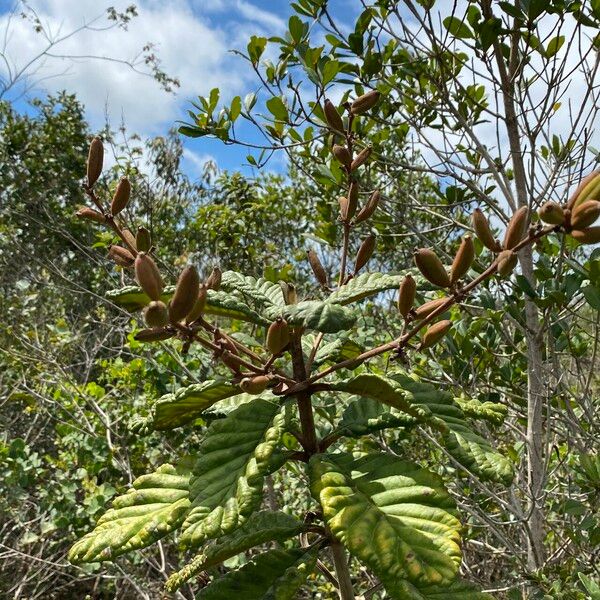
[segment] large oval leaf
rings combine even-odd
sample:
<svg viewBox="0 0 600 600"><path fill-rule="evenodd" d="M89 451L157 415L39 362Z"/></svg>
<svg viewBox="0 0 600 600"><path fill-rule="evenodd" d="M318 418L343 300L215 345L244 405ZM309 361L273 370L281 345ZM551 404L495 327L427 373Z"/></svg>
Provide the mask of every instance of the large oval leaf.
<svg viewBox="0 0 600 600"><path fill-rule="evenodd" d="M310 573L314 570L317 556L317 548L306 549L272 550L259 555L238 570L230 572L199 592L196 597L197 600L231 600L235 598L246 600L294 600L298 597L297 592Z"/></svg>
<svg viewBox="0 0 600 600"><path fill-rule="evenodd" d="M227 417L213 422L209 427L199 452L199 457L194 467L190 487L191 510L185 521L182 539L184 544L195 545L231 532L241 525L260 504L265 474L269 472L270 460L282 434L284 426L284 417L276 403L260 399L256 399L232 411Z"/></svg>
<svg viewBox="0 0 600 600"><path fill-rule="evenodd" d="M380 292L390 289L398 289L405 275L390 275L379 273L364 273L355 277L335 291L328 297L328 302L344 305L349 304L374 295Z"/></svg>
<svg viewBox="0 0 600 600"><path fill-rule="evenodd" d="M257 279L234 271L227 271L223 273L221 285L222 289L228 292L237 292L247 301L251 300L260 307L265 307L269 305L284 306L285 303L281 287L276 283L271 282L261 278Z"/></svg>
<svg viewBox="0 0 600 600"><path fill-rule="evenodd" d="M323 333L335 333L339 331L350 329L354 325L356 318L352 311L340 305L333 304L326 302L312 300L310 301L304 301L294 305L290 305L283 307L273 307L266 313L272 320L282 315L290 325L302 327L311 330L319 331Z"/></svg>
<svg viewBox="0 0 600 600"><path fill-rule="evenodd" d="M193 421L201 415L203 411L220 401L243 393L239 387L224 380L207 380L207 381L181 388L174 393L164 395L156 401L152 407L148 416L143 418L132 419L130 426L133 431L143 433L153 430L169 430Z"/></svg>
<svg viewBox="0 0 600 600"><path fill-rule="evenodd" d="M230 534L219 539L205 549L180 571L172 575L165 585L166 591L173 592L195 575L201 571L217 565L231 557L262 544L274 541L284 541L301 533L304 529L304 524L294 517L282 512L261 511L251 515L242 526Z"/></svg>
<svg viewBox="0 0 600 600"><path fill-rule="evenodd" d="M491 595L481 592L479 588L475 585L458 579L449 586L428 586L418 587L413 585L408 582L402 582L399 587L401 594L395 597L401 600L494 600Z"/></svg>
<svg viewBox="0 0 600 600"><path fill-rule="evenodd" d="M184 467L175 467L167 464L162 466L154 473L141 476L133 482L133 487L125 494L116 498L111 507L99 520L94 530L75 543L69 553L69 560L74 563L103 561L110 560L132 550L146 547L160 539L180 526L189 510L190 504L188 497L189 491L190 471Z"/></svg>
<svg viewBox="0 0 600 600"><path fill-rule="evenodd" d="M319 501L329 528L351 553L363 561L380 577L386 588L392 595L400 593L399 585L403 579L420 584L450 584L454 579L461 561L460 536L461 525L455 516L455 504L445 489L440 477L416 465L387 454L369 455L356 459L350 454L323 454L312 457L309 467L312 494Z"/></svg>

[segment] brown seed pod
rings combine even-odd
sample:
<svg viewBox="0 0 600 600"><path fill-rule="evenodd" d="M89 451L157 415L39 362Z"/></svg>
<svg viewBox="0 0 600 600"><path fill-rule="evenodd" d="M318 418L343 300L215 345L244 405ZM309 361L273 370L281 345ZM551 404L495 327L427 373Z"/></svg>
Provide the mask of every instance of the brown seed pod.
<svg viewBox="0 0 600 600"><path fill-rule="evenodd" d="M363 113L369 110L378 102L380 97L380 93L376 90L372 90L357 98L351 105L350 109L352 114L358 115Z"/></svg>
<svg viewBox="0 0 600 600"><path fill-rule="evenodd" d="M254 377L249 377L243 378L240 382L240 387L244 392L249 394L256 395L261 394L267 387L269 383L270 379L267 375L259 375Z"/></svg>
<svg viewBox="0 0 600 600"><path fill-rule="evenodd" d="M499 276L503 278L507 277L511 274L515 267L517 263L517 254L511 250L505 250L500 252L497 259L497 271Z"/></svg>
<svg viewBox="0 0 600 600"><path fill-rule="evenodd" d="M505 235L503 245L503 249L513 249L520 242L521 242L525 235L528 223L529 215L529 209L526 207L521 207L514 213L509 222Z"/></svg>
<svg viewBox="0 0 600 600"><path fill-rule="evenodd" d="M127 205L129 201L131 192L131 185L129 181L126 177L122 177L117 186L111 202L111 214L114 216L118 215Z"/></svg>
<svg viewBox="0 0 600 600"><path fill-rule="evenodd" d="M348 195L348 219L351 219L355 214L358 206L359 194L359 186L358 181L352 179L349 186Z"/></svg>
<svg viewBox="0 0 600 600"><path fill-rule="evenodd" d="M589 199L598 199L598 192L600 188L600 170L595 170L582 179L582 180L570 198L566 206L571 209Z"/></svg>
<svg viewBox="0 0 600 600"><path fill-rule="evenodd" d="M472 214L472 224L477 237L485 247L494 252L499 252L502 248L495 239L490 228L488 221L483 212L477 207Z"/></svg>
<svg viewBox="0 0 600 600"><path fill-rule="evenodd" d="M332 152L334 156L340 163L346 167L350 168L352 161L352 157L348 149L344 146L339 145L335 144L337 145L333 145Z"/></svg>
<svg viewBox="0 0 600 600"><path fill-rule="evenodd" d="M600 226L596 226L594 227L590 227L583 230L574 230L570 232L570 235L577 241L582 244L595 244L600 243Z"/></svg>
<svg viewBox="0 0 600 600"><path fill-rule="evenodd" d="M327 287L328 277L327 279L327 274L320 261L317 254L314 250L310 249L307 253L308 260L312 270L317 280L321 287Z"/></svg>
<svg viewBox="0 0 600 600"><path fill-rule="evenodd" d="M174 336L175 332L174 332L162 327L156 327L154 328L144 329L139 331L134 337L135 340L142 342L151 342L162 341L170 338Z"/></svg>
<svg viewBox="0 0 600 600"><path fill-rule="evenodd" d="M366 203L355 218L355 223L357 224L363 222L367 220L373 215L377 208L379 203L380 197L380 192L376 189L371 195Z"/></svg>
<svg viewBox="0 0 600 600"><path fill-rule="evenodd" d="M222 273L219 267L214 267L206 282L207 289L212 289L216 291L220 289L222 277Z"/></svg>
<svg viewBox="0 0 600 600"><path fill-rule="evenodd" d="M565 216L563 208L557 203L552 201L549 201L542 205L538 211L538 215L542 221L548 224L555 225L560 225L565 221Z"/></svg>
<svg viewBox="0 0 600 600"><path fill-rule="evenodd" d="M160 300L163 288L163 282L157 267L152 258L144 252L140 252L135 259L135 271L136 279L146 294L153 300Z"/></svg>
<svg viewBox="0 0 600 600"><path fill-rule="evenodd" d="M288 282L288 291L287 295L286 302L289 305L294 305L298 303L298 299L296 287L292 284Z"/></svg>
<svg viewBox="0 0 600 600"><path fill-rule="evenodd" d="M445 268L439 258L431 249L426 248L422 248L415 251L414 256L415 263L423 275L432 283L441 287L450 287L450 278Z"/></svg>
<svg viewBox="0 0 600 600"><path fill-rule="evenodd" d="M443 338L452 326L452 322L449 320L443 320L429 327L423 336L420 348L422 350L431 347Z"/></svg>
<svg viewBox="0 0 600 600"><path fill-rule="evenodd" d="M231 369L234 373L239 374L240 372L240 364L238 360L235 359L237 355L233 353L228 350L224 350L219 356L219 357L225 365Z"/></svg>
<svg viewBox="0 0 600 600"><path fill-rule="evenodd" d="M173 323L178 323L188 315L193 308L198 298L199 292L200 281L198 273L196 269L193 265L188 265L183 270L180 275L173 295L169 304L168 313L169 311L169 320Z"/></svg>
<svg viewBox="0 0 600 600"><path fill-rule="evenodd" d="M102 142L99 137L94 137L90 145L87 163L87 185L91 188L97 181L102 171L104 151Z"/></svg>
<svg viewBox="0 0 600 600"><path fill-rule="evenodd" d="M339 205L340 209L340 219L344 222L348 221L349 202L348 198L344 196L340 196L338 200Z"/></svg>
<svg viewBox="0 0 600 600"><path fill-rule="evenodd" d="M133 249L137 249L136 243L136 239L131 232L127 229L123 229L122 234L124 239Z"/></svg>
<svg viewBox="0 0 600 600"><path fill-rule="evenodd" d="M357 156L353 160L350 166L350 169L353 170L357 169L365 163L368 159L372 151L372 147L368 146L361 150Z"/></svg>
<svg viewBox="0 0 600 600"><path fill-rule="evenodd" d="M597 220L600 215L600 202L595 200L588 200L580 204L577 204L574 208L571 217L571 227L578 230L584 229L592 225Z"/></svg>
<svg viewBox="0 0 600 600"><path fill-rule="evenodd" d="M198 319L202 314L204 310L206 304L207 296L207 292L208 288L204 283L200 283L199 288L198 295L193 307L186 317L186 323L188 324L192 323Z"/></svg>
<svg viewBox="0 0 600 600"><path fill-rule="evenodd" d="M331 129L344 134L344 126L342 118L334 104L328 99L325 99L324 104L324 112L327 123Z"/></svg>
<svg viewBox="0 0 600 600"><path fill-rule="evenodd" d="M376 247L376 236L371 234L366 238L364 240L359 248L355 261L354 275L358 274L361 269L365 266L371 257Z"/></svg>
<svg viewBox="0 0 600 600"><path fill-rule="evenodd" d="M283 318L280 318L271 324L267 332L266 341L266 348L274 355L280 355L290 342L290 335L287 323Z"/></svg>
<svg viewBox="0 0 600 600"><path fill-rule="evenodd" d="M448 298L437 298L439 299L432 300L425 303L420 306L413 311L415 321L416 320L422 320L426 318L446 302Z"/></svg>
<svg viewBox="0 0 600 600"><path fill-rule="evenodd" d="M416 283L413 277L409 274L407 274L400 285L397 304L400 314L406 319L414 304L416 289Z"/></svg>
<svg viewBox="0 0 600 600"><path fill-rule="evenodd" d="M139 227L136 235L135 242L135 246L138 251L145 252L149 252L151 248L152 244L150 233L145 227Z"/></svg>
<svg viewBox="0 0 600 600"><path fill-rule="evenodd" d="M168 316L168 309L164 302L160 301L151 301L144 310L144 318L147 325L152 328L163 327L167 325L169 319Z"/></svg>
<svg viewBox="0 0 600 600"><path fill-rule="evenodd" d="M470 235L465 235L462 240L451 266L450 275L450 280L453 285L455 283L467 273L475 258L475 250L473 241Z"/></svg>
<svg viewBox="0 0 600 600"><path fill-rule="evenodd" d="M75 215L76 217L87 220L102 224L106 224L106 218L101 212L89 207L83 206L76 211Z"/></svg>
<svg viewBox="0 0 600 600"><path fill-rule="evenodd" d="M129 250L123 247L116 245L111 245L109 249L109 257L118 265L124 267L131 267L134 263L135 259Z"/></svg>

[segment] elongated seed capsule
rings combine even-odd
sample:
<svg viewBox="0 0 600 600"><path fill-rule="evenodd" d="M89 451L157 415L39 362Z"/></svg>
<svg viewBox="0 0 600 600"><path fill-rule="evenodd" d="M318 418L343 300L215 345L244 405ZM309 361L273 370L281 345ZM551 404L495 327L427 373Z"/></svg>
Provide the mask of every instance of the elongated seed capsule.
<svg viewBox="0 0 600 600"><path fill-rule="evenodd" d="M407 274L400 285L397 304L400 314L406 319L413 307L416 293L416 283L413 277L409 274Z"/></svg>
<svg viewBox="0 0 600 600"><path fill-rule="evenodd" d="M318 283L323 287L327 287L327 274L320 261L317 254L314 250L310 249L307 252L308 260L312 270L316 278Z"/></svg>
<svg viewBox="0 0 600 600"><path fill-rule="evenodd" d="M206 281L206 285L208 289L212 289L216 291L220 289L222 278L222 273L219 267L214 267L211 273Z"/></svg>
<svg viewBox="0 0 600 600"><path fill-rule="evenodd" d="M594 170L582 179L577 186L575 190L571 195L567 203L567 208L573 208L574 204L578 199L580 195L590 182L591 182L600 174L600 170Z"/></svg>
<svg viewBox="0 0 600 600"><path fill-rule="evenodd" d="M350 169L353 170L357 169L365 163L368 159L372 151L372 147L368 146L361 150L357 156L353 160L350 166Z"/></svg>
<svg viewBox="0 0 600 600"><path fill-rule="evenodd" d="M287 323L283 318L280 318L271 324L267 332L266 341L266 348L274 355L278 355L286 348L290 341L289 329Z"/></svg>
<svg viewBox="0 0 600 600"><path fill-rule="evenodd" d="M376 245L376 237L371 234L364 240L359 248L355 261L354 275L358 274L358 273L367 263L371 257L375 249Z"/></svg>
<svg viewBox="0 0 600 600"><path fill-rule="evenodd" d="M451 266L450 275L451 284L455 283L466 274L474 261L475 253L474 243L470 235L465 235L462 240Z"/></svg>
<svg viewBox="0 0 600 600"><path fill-rule="evenodd" d="M186 317L194 307L199 295L200 278L196 269L193 265L188 265L183 270L180 275L173 295L169 303L169 320L173 323L177 323Z"/></svg>
<svg viewBox="0 0 600 600"><path fill-rule="evenodd" d="M135 259L129 250L120 246L115 245L111 245L109 249L109 257L118 265L124 267L131 267L134 263Z"/></svg>
<svg viewBox="0 0 600 600"><path fill-rule="evenodd" d="M357 224L363 222L367 220L373 215L377 208L379 203L380 197L380 192L376 189L371 195L366 203L355 218L355 223Z"/></svg>
<svg viewBox="0 0 600 600"><path fill-rule="evenodd" d="M359 185L357 181L353 179L350 183L348 193L348 219L352 219L356 212L358 206L359 194Z"/></svg>
<svg viewBox="0 0 600 600"><path fill-rule="evenodd" d="M136 239L131 232L127 229L123 229L122 234L124 239L133 249L137 249L136 243Z"/></svg>
<svg viewBox="0 0 600 600"><path fill-rule="evenodd" d="M449 320L443 320L429 327L423 336L420 348L422 350L431 347L444 337L452 326L452 322Z"/></svg>
<svg viewBox="0 0 600 600"><path fill-rule="evenodd" d="M422 320L426 318L443 304L447 301L447 298L440 298L433 300L429 301L416 308L413 312L415 320Z"/></svg>
<svg viewBox="0 0 600 600"><path fill-rule="evenodd" d="M193 307L186 317L186 323L189 324L194 322L201 316L204 311L206 303L207 297L207 288L206 284L202 283L199 286L198 296L197 297Z"/></svg>
<svg viewBox="0 0 600 600"><path fill-rule="evenodd" d="M244 392L249 394L256 395L261 394L266 388L270 380L269 376L263 375L259 375L254 377L249 377L243 378L240 382L240 387Z"/></svg>
<svg viewBox="0 0 600 600"><path fill-rule="evenodd" d="M335 144L332 149L332 152L334 156L340 163L346 167L350 167L352 161L352 157L348 149L344 146L339 145Z"/></svg>
<svg viewBox="0 0 600 600"><path fill-rule="evenodd" d="M129 201L131 192L131 185L129 181L126 177L122 177L119 182L114 193L111 203L111 213L114 217L121 212L127 205Z"/></svg>
<svg viewBox="0 0 600 600"><path fill-rule="evenodd" d="M340 133L344 133L344 126L342 118L334 104L328 99L325 99L324 104L324 112L326 120L330 128Z"/></svg>
<svg viewBox="0 0 600 600"><path fill-rule="evenodd" d="M549 201L542 205L538 211L538 214L541 220L548 224L556 225L560 225L565 221L565 216L563 208L557 203L552 201Z"/></svg>
<svg viewBox="0 0 600 600"><path fill-rule="evenodd" d="M145 253L139 252L135 259L135 273L137 281L147 295L153 300L160 300L163 288L163 282L157 267L152 258Z"/></svg>
<svg viewBox="0 0 600 600"><path fill-rule="evenodd" d="M511 250L504 250L498 254L497 261L497 270L499 277L505 278L509 276L512 272L516 266L517 262L517 254Z"/></svg>
<svg viewBox="0 0 600 600"><path fill-rule="evenodd" d="M157 328L152 328L140 330L134 337L135 340L142 342L151 342L162 341L170 338L174 336L175 332L174 332L162 327L155 327Z"/></svg>
<svg viewBox="0 0 600 600"><path fill-rule="evenodd" d="M343 222L348 221L349 200L346 196L341 196L338 200L339 205L340 209L340 217Z"/></svg>
<svg viewBox="0 0 600 600"><path fill-rule="evenodd" d="M582 244L595 244L600 243L600 226L596 226L594 227L590 227L583 230L573 230L569 233L575 240Z"/></svg>
<svg viewBox="0 0 600 600"><path fill-rule="evenodd" d="M523 239L527 228L529 216L529 209L526 207L521 207L514 213L509 222L505 235L503 246L504 249L512 249Z"/></svg>
<svg viewBox="0 0 600 600"><path fill-rule="evenodd" d="M475 232L478 238L484 246L493 252L498 252L502 249L495 239L489 226L488 220L480 209L476 208L472 214L472 224Z"/></svg>
<svg viewBox="0 0 600 600"><path fill-rule="evenodd" d="M568 202L567 207L573 209L580 204L590 199L597 200L600 196L600 171L595 170L583 179L573 194Z"/></svg>
<svg viewBox="0 0 600 600"><path fill-rule="evenodd" d="M102 142L99 137L94 137L90 145L87 163L87 184L90 188L96 183L102 171L103 163L104 150Z"/></svg>
<svg viewBox="0 0 600 600"><path fill-rule="evenodd" d="M352 103L350 108L351 112L356 115L362 114L367 111L371 109L379 100L380 96L380 92L376 90L372 90L360 96Z"/></svg>
<svg viewBox="0 0 600 600"><path fill-rule="evenodd" d="M152 328L159 327L163 327L167 325L169 320L168 311L167 307L164 302L160 301L151 301L144 310L144 318L147 325Z"/></svg>
<svg viewBox="0 0 600 600"><path fill-rule="evenodd" d="M152 244L151 237L149 230L142 226L138 228L135 240L135 246L138 251L144 252L148 252L151 248Z"/></svg>
<svg viewBox="0 0 600 600"><path fill-rule="evenodd" d="M106 218L101 212L89 207L83 206L79 208L75 214L78 218L87 220L102 224L106 223Z"/></svg>
<svg viewBox="0 0 600 600"><path fill-rule="evenodd" d="M432 283L441 287L450 287L450 279L446 270L439 258L431 249L426 248L422 248L415 251L414 256L415 263L423 275Z"/></svg>
<svg viewBox="0 0 600 600"><path fill-rule="evenodd" d="M298 303L298 299L297 292L295 285L288 283L288 292L286 302L289 305L294 305Z"/></svg>
<svg viewBox="0 0 600 600"><path fill-rule="evenodd" d="M593 225L600 215L600 202L595 200L588 200L575 206L572 212L571 219L571 227L575 229L581 230Z"/></svg>
<svg viewBox="0 0 600 600"><path fill-rule="evenodd" d="M233 353L228 350L224 350L219 356L219 357L224 364L231 369L234 373L239 374L240 372L240 364L236 357L237 355Z"/></svg>

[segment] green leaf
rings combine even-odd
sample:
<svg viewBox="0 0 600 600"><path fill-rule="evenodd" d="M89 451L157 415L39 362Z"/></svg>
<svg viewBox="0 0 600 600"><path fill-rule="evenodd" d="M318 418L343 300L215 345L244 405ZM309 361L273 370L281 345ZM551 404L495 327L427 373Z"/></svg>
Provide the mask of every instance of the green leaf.
<svg viewBox="0 0 600 600"><path fill-rule="evenodd" d="M588 304L595 310L600 310L600 287L593 285L587 285L581 290Z"/></svg>
<svg viewBox="0 0 600 600"><path fill-rule="evenodd" d="M466 415L473 418L486 420L496 425L502 424L508 413L508 409L506 405L501 404L488 401L484 402L464 396L454 397L456 403Z"/></svg>
<svg viewBox="0 0 600 600"><path fill-rule="evenodd" d="M600 600L600 587L599 583L592 580L592 579L581 573L577 573L579 578L586 590L590 595L591 600Z"/></svg>
<svg viewBox="0 0 600 600"><path fill-rule="evenodd" d="M280 308L274 307L265 313L273 319L279 316L283 316L290 325L303 327L310 330L314 330L326 333L335 333L342 330L350 329L354 324L356 320L356 316L348 309L342 306L326 302L316 301L303 301L294 305L290 305Z"/></svg>
<svg viewBox="0 0 600 600"><path fill-rule="evenodd" d="M315 356L314 363L317 366L326 362L338 362L355 358L361 354L363 350L356 342L350 339L339 337L333 341L320 346Z"/></svg>
<svg viewBox="0 0 600 600"><path fill-rule="evenodd" d="M430 418L431 414L430 410L411 403L407 392L393 379L377 375L365 373L343 381L333 382L331 389L358 395L363 397L372 399L392 407L404 413L408 416L413 417L413 421L424 420Z"/></svg>
<svg viewBox="0 0 600 600"><path fill-rule="evenodd" d="M456 17L452 16L444 18L443 23L444 27L453 35L458 38L463 39L468 39L474 37L473 33L467 24L462 21Z"/></svg>
<svg viewBox="0 0 600 600"><path fill-rule="evenodd" d="M398 289L405 275L390 275L379 273L364 273L352 279L329 296L328 302L344 305L349 304L374 295L380 292L390 289Z"/></svg>
<svg viewBox="0 0 600 600"><path fill-rule="evenodd" d="M171 576L165 585L166 591L173 592L195 575L201 571L217 565L226 560L240 553L265 543L275 541L282 542L300 534L304 529L304 525L294 517L282 512L261 511L251 515L243 525L232 533L219 539L206 548L181 570Z"/></svg>
<svg viewBox="0 0 600 600"><path fill-rule="evenodd" d="M265 49L267 42L267 38L255 36L251 36L250 40L247 46L248 55L253 65L257 65Z"/></svg>
<svg viewBox="0 0 600 600"><path fill-rule="evenodd" d="M282 306L286 306L281 288L277 283L271 282L261 278L257 279L234 271L225 271L222 276L221 288L226 291L231 292L237 292L248 302L252 301L260 307L266 307L271 305Z"/></svg>
<svg viewBox="0 0 600 600"><path fill-rule="evenodd" d="M397 427L402 427L414 424L415 419L405 413L393 409L387 410L378 402L368 398L362 397L352 401L344 411L336 429L341 435L352 436L360 436L372 433L386 428Z"/></svg>
<svg viewBox="0 0 600 600"><path fill-rule="evenodd" d="M261 502L264 476L268 472L270 459L278 443L284 428L284 416L279 414L279 405L259 398L239 407L223 419L215 421L210 425L201 446L190 484L190 497L192 508L184 524L182 542L191 547L233 531L243 523L251 513L257 509Z"/></svg>
<svg viewBox="0 0 600 600"><path fill-rule="evenodd" d="M494 600L491 595L481 592L478 587L470 583L460 580L456 580L449 586L416 586L408 582L403 582L398 586L402 593L397 597L403 600Z"/></svg>
<svg viewBox="0 0 600 600"><path fill-rule="evenodd" d="M556 36L551 39L548 43L545 50L545 54L546 58L550 58L557 54L560 49L563 45L565 41L565 36Z"/></svg>
<svg viewBox="0 0 600 600"><path fill-rule="evenodd" d="M165 464L152 474L144 475L134 481L132 489L114 500L112 506L99 520L94 530L75 543L69 553L69 560L74 563L107 561L135 549L145 548L180 527L189 510L190 504L188 497L189 493L190 472L184 466L176 467Z"/></svg>
<svg viewBox="0 0 600 600"><path fill-rule="evenodd" d="M298 590L315 568L317 556L317 548L310 549L271 550L257 556L238 570L230 572L200 591L196 596L196 600L230 600L235 597L245 600L296 600Z"/></svg>
<svg viewBox="0 0 600 600"><path fill-rule="evenodd" d="M287 108L280 97L275 96L266 101L266 106L270 113L274 116L276 120L283 122L288 122L288 112Z"/></svg>
<svg viewBox="0 0 600 600"><path fill-rule="evenodd" d="M455 577L461 561L460 534L461 525L455 516L455 506L440 477L409 462L400 460L394 456L381 453L356 459L350 454L315 455L310 459L309 468L312 495L319 501L329 528L351 553L368 565L381 580L390 594L402 597L400 585L403 579L422 584L450 584Z"/></svg>
<svg viewBox="0 0 600 600"><path fill-rule="evenodd" d="M250 322L261 325L268 326L270 322L238 298L223 291L208 290L207 299L205 307L205 313L213 315L236 319Z"/></svg>
<svg viewBox="0 0 600 600"><path fill-rule="evenodd" d="M208 408L217 402L243 393L238 386L223 380L209 380L204 382L181 388L174 393L164 395L155 402L146 421L148 426L155 430L170 430L195 420Z"/></svg>
<svg viewBox="0 0 600 600"><path fill-rule="evenodd" d="M265 326L271 323L244 303L242 299L229 295L222 291L208 290L207 300L205 308L206 314L242 320ZM128 286L116 290L112 290L106 293L106 298L110 301L130 312L136 312L142 309L150 302L150 298L138 286ZM167 304L174 292L174 286L167 286L160 298Z"/></svg>

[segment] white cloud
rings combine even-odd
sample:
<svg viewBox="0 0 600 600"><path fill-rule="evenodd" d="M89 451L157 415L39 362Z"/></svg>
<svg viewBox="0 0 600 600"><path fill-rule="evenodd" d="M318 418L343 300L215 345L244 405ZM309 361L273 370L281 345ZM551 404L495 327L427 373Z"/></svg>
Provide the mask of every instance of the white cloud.
<svg viewBox="0 0 600 600"><path fill-rule="evenodd" d="M190 99L206 94L214 87L220 87L223 99L246 90L252 74L243 61L228 51L238 45L237 35L240 30L271 34L278 33L283 21L243 0L200 2L192 0L142 0L137 2L139 15L130 22L127 31L117 28L101 31L85 31L61 42L53 51L54 56L36 64L35 81L39 82L36 90L55 91L65 89L76 93L85 106L93 127L103 126L105 112L114 126L123 118L130 130L149 135L163 130L181 116ZM37 13L44 25L57 36L73 30L101 14L112 4L118 10L124 10L131 2L87 0L30 0L29 4ZM127 66L115 61L70 60L64 57L97 55L132 61L147 42L154 43L163 68L170 75L179 78L181 86L175 95L165 93L152 78L140 75ZM18 69L43 50L46 40L26 21L15 17L10 24L11 36L6 50L12 67ZM206 17L205 9L213 3L229 11L215 23ZM0 14L0 34L5 30L8 16ZM94 25L104 26L108 23L104 17ZM240 23L238 27L231 27L232 18ZM7 70L0 63L0 75Z"/></svg>

